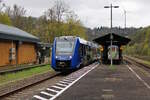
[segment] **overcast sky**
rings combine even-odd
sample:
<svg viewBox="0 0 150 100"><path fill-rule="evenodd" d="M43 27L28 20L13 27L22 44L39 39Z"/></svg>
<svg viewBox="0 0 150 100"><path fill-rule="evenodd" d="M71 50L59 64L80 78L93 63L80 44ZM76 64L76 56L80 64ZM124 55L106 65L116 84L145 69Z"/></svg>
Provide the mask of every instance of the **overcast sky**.
<svg viewBox="0 0 150 100"><path fill-rule="evenodd" d="M127 12L127 27L132 27L130 26L137 27L146 26L150 25L150 0L64 0L70 7L71 9L75 11L75 12L79 17L83 23L86 27L91 27L91 28L95 27L104 26L110 26L110 9L106 9L105 10L104 5L109 5L111 4L120 6L121 7L117 9L113 9L113 26L119 26L124 27L124 8ZM42 15L44 11L45 11L53 5L52 2L54 0L3 0L8 6L12 6L15 4L16 4L23 7L27 10L27 15L30 16L38 17Z"/></svg>

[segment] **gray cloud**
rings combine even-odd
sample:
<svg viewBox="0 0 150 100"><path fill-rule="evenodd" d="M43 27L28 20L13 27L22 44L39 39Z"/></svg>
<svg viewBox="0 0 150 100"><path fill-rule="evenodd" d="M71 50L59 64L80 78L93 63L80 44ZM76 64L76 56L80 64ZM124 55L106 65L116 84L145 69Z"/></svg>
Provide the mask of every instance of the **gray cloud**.
<svg viewBox="0 0 150 100"><path fill-rule="evenodd" d="M122 26L123 28L124 22L124 18L123 9L126 9L127 13L127 25L128 27L133 26L137 27L150 25L150 19L149 21L150 15L149 11L150 7L150 0L64 0L70 7L73 10L77 13L79 17L84 24L85 26L90 27L106 26L110 26L110 10L108 9L103 9L104 5L108 5L111 3L116 4L114 5L118 5L121 7L118 9L113 9L113 26ZM7 5L12 6L13 4L17 4L27 9L27 15L38 17L42 15L44 11L45 11L54 4L50 2L55 1L53 0L4 0L4 1Z"/></svg>

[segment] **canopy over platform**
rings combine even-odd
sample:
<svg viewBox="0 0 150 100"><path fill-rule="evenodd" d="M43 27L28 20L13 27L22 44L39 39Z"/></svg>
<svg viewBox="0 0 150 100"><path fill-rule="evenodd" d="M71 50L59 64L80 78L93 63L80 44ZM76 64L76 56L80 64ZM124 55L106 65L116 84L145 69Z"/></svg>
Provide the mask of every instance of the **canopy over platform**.
<svg viewBox="0 0 150 100"><path fill-rule="evenodd" d="M101 45L110 45L111 41L111 38L112 38L112 39L113 43L111 44L116 45L127 45L131 40L130 39L116 34L112 33L112 37L111 36L111 33L109 33L105 35L97 38L93 40L95 42Z"/></svg>

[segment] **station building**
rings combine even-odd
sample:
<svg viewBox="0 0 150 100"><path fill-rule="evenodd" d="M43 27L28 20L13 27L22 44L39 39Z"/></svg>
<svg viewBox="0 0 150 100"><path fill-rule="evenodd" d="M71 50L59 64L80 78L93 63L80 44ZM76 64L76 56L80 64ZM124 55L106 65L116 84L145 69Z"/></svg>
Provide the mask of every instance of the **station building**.
<svg viewBox="0 0 150 100"><path fill-rule="evenodd" d="M40 40L36 37L26 32L15 27L8 26L6 25L0 24L0 68L1 66L18 65L23 64L36 63L37 59L37 44Z"/></svg>

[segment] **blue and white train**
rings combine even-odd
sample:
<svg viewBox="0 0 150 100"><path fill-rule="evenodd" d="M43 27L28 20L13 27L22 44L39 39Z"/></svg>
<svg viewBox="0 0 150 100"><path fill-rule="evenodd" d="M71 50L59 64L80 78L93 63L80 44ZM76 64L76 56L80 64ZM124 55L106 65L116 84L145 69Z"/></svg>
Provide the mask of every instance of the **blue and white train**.
<svg viewBox="0 0 150 100"><path fill-rule="evenodd" d="M97 54L99 54L96 52L100 51L98 49L98 45L97 45L93 43L80 38L81 37L69 36L62 36L60 37L56 37L54 40L53 46L52 49L52 58L51 62L52 68L56 71L69 71L77 69L81 67L81 65L86 65L97 60L98 56Z"/></svg>

